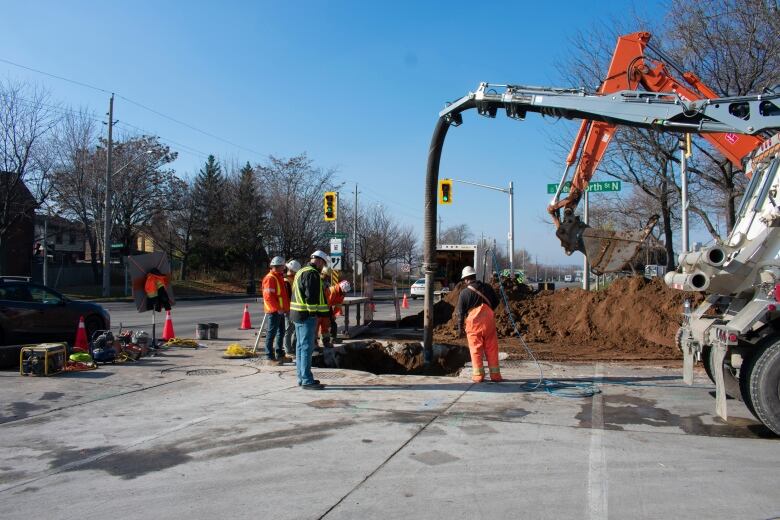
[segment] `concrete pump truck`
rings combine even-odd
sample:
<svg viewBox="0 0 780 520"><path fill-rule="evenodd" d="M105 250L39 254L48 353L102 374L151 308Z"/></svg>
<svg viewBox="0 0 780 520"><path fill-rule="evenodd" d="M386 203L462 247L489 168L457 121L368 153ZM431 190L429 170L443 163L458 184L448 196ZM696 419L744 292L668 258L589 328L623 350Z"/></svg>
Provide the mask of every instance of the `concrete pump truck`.
<svg viewBox="0 0 780 520"><path fill-rule="evenodd" d="M529 111L560 118L583 120L571 151L559 186L563 186L572 165L577 164L568 197L559 201L560 187L548 209L556 227L556 234L568 255L578 250L586 255L594 272L600 273L622 269L653 229L654 219L641 231L618 232L595 229L582 222L574 212L618 125L702 136L750 178L733 230L724 240L704 250L682 253L677 271L667 273L664 280L672 288L706 293L706 299L695 309L686 308L676 340L684 358L683 378L692 385L694 363L701 360L716 386L716 414L727 419L727 395L742 400L759 421L780 436L780 208L778 202L780 183L780 134L767 137L780 128L780 86L752 95L719 97L693 74L672 65L682 76L683 82L674 78L665 65L672 62L660 50L651 47L649 33L636 33L620 37L606 78L596 93L580 89L560 89L481 83L477 89L442 109L430 146L426 183L424 265L426 279L432 276L434 265L436 208L435 197L441 153L448 128L462 124L462 112L474 108L481 115L493 118L501 108L511 118L523 120ZM428 357L432 346L433 291L426 289L424 346ZM644 57L646 47L655 52L663 62Z"/></svg>

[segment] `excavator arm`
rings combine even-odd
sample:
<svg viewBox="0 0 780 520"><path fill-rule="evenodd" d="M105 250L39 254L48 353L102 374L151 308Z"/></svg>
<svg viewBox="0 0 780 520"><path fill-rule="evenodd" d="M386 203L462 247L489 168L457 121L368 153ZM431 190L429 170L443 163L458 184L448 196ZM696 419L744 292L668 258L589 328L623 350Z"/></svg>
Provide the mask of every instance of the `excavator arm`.
<svg viewBox="0 0 780 520"><path fill-rule="evenodd" d="M637 32L619 37L612 58L607 75L597 92L604 95L625 90L635 90L640 86L649 92L673 94L688 102L705 98L714 99L720 97L691 72L680 72L688 87L673 77L665 63L645 57L645 48L650 49L672 65L672 60L650 44L651 35L647 32ZM601 121L594 122L583 120L566 161L565 171L560 186L565 181L572 165L577 164L571 183L570 195L559 201L560 187L548 208L557 230L561 224L559 210L563 208L565 220L575 210L583 193L601 161L616 129L616 125ZM738 168L742 168L742 160L764 141L757 136L727 132L703 134L704 138L708 141Z"/></svg>
<svg viewBox="0 0 780 520"><path fill-rule="evenodd" d="M440 122L434 135L434 143L444 142L445 125L459 126L462 122L462 112L475 107L480 115L495 117L499 109L504 109L509 117L522 121L530 111L556 117L588 120L591 128L599 122L613 126L620 125L681 133L710 134L727 133L753 135L763 131L780 129L780 93L709 99L686 99L676 93L623 90L609 94L589 93L582 89L557 89L481 83L477 90L452 103L440 112ZM588 227L571 211L566 211L556 233L568 255L579 250L587 256L595 272L606 272L619 269L632 258L651 228L624 236L609 234ZM438 169L439 156L429 158L429 164ZM431 149L440 156L442 146L438 145Z"/></svg>

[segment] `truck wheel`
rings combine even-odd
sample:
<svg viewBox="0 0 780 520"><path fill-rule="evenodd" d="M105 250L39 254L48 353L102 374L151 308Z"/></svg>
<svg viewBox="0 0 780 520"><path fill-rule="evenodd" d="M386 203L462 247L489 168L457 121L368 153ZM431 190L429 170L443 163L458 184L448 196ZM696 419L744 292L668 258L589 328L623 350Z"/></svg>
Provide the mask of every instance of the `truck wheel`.
<svg viewBox="0 0 780 520"><path fill-rule="evenodd" d="M750 396L756 417L765 425L776 434L780 436L780 339L769 346L757 356L749 377L750 383Z"/></svg>
<svg viewBox="0 0 780 520"><path fill-rule="evenodd" d="M739 386L742 400L750 412L757 417L757 415L753 405L750 393L750 382L753 369L756 360L759 356L761 352L759 351L758 353L744 360L739 373Z"/></svg>
<svg viewBox="0 0 780 520"><path fill-rule="evenodd" d="M702 363L704 367L706 373L711 382L715 383L712 367L711 355L714 349L709 346L704 346L702 349Z"/></svg>

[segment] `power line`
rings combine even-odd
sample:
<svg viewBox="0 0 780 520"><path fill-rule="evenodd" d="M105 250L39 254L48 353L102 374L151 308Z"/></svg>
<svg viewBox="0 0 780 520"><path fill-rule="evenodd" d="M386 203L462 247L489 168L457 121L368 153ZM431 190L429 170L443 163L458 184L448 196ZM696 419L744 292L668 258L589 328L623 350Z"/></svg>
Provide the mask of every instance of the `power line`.
<svg viewBox="0 0 780 520"><path fill-rule="evenodd" d="M166 119L207 136L225 143L237 148L244 150L264 158L270 158L269 154L263 153L208 132L178 119L168 115L120 94L116 94L116 97L120 98L132 104ZM0 57L0 61L20 68L77 85L108 94L113 94L113 92L82 82L30 67Z"/></svg>

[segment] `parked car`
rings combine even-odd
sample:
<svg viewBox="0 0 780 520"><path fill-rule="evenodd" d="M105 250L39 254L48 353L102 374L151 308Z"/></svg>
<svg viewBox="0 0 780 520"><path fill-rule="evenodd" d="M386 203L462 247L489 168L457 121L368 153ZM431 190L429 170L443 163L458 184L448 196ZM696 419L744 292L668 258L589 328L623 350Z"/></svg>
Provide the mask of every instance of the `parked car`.
<svg viewBox="0 0 780 520"><path fill-rule="evenodd" d="M94 303L72 300L52 289L19 277L0 277L0 345L15 345L29 343L56 342L73 342L78 328L80 316L84 317L87 337L91 338L93 331L110 328L110 314L101 306Z"/></svg>
<svg viewBox="0 0 780 520"><path fill-rule="evenodd" d="M418 297L424 297L425 293L425 278L420 278L414 282L411 286L410 290L410 294L412 299L416 299Z"/></svg>

